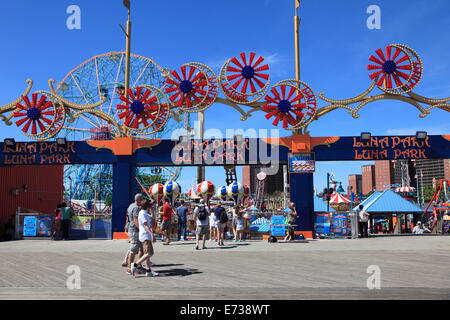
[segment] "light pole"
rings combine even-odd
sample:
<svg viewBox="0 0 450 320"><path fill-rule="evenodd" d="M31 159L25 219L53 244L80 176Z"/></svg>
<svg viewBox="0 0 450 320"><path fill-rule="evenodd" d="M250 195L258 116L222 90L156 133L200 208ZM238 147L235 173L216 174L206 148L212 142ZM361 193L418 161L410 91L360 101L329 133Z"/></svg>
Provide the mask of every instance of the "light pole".
<svg viewBox="0 0 450 320"><path fill-rule="evenodd" d="M126 25L126 29L125 31L121 25L120 25L126 36L126 57L125 74L124 93L127 98L128 96L128 90L130 87L130 70L131 48L131 35L132 31L131 16L131 4L130 0L123 0L124 7L125 6L128 10L128 17Z"/></svg>
<svg viewBox="0 0 450 320"><path fill-rule="evenodd" d="M301 20L299 16L300 4L300 0L295 0L294 24L294 36L295 58L295 66L296 80L300 82L300 33L299 35L300 28L300 24ZM295 134L302 134L302 129L297 129L299 130L295 130Z"/></svg>

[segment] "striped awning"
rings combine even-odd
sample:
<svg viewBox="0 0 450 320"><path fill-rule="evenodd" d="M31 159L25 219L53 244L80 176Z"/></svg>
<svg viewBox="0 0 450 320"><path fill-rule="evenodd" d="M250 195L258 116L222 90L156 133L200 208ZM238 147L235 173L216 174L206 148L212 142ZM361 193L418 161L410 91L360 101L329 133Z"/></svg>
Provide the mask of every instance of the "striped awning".
<svg viewBox="0 0 450 320"><path fill-rule="evenodd" d="M401 192L399 193L405 192L409 193L410 192L414 192L416 189L413 187L399 187L395 189L395 192Z"/></svg>
<svg viewBox="0 0 450 320"><path fill-rule="evenodd" d="M350 203L351 201L347 198L343 196L339 193L336 193L332 195L330 199L330 203Z"/></svg>

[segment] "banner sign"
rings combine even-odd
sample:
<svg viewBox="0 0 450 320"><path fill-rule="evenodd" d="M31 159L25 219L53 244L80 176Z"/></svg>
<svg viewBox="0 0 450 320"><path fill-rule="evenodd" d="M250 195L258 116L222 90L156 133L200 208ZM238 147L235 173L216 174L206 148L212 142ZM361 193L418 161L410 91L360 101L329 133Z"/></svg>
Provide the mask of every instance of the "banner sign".
<svg viewBox="0 0 450 320"><path fill-rule="evenodd" d="M36 237L37 233L37 217L35 216L26 216L24 217L23 230L23 236L28 237Z"/></svg>
<svg viewBox="0 0 450 320"><path fill-rule="evenodd" d="M333 216L332 228L332 232L336 235L347 235L348 233L348 217L347 213L335 213Z"/></svg>
<svg viewBox="0 0 450 320"><path fill-rule="evenodd" d="M73 216L72 219L72 229L77 230L90 231L91 229L91 217L79 216Z"/></svg>
<svg viewBox="0 0 450 320"><path fill-rule="evenodd" d="M315 157L314 153L289 153L288 156L289 173L314 173L315 171Z"/></svg>
<svg viewBox="0 0 450 320"><path fill-rule="evenodd" d="M285 223L285 219L284 215L272 215L271 220L271 235L274 236L285 236L286 232Z"/></svg>
<svg viewBox="0 0 450 320"><path fill-rule="evenodd" d="M331 226L330 214L328 213L316 213L315 230L315 232L321 235L328 235L330 234Z"/></svg>
<svg viewBox="0 0 450 320"><path fill-rule="evenodd" d="M51 236L53 227L53 216L40 216L38 219L37 228L37 232L38 236L49 237Z"/></svg>
<svg viewBox="0 0 450 320"><path fill-rule="evenodd" d="M266 138L218 139L191 140L187 142L168 140L160 140L151 147L145 147L133 149L133 155L129 156L126 160L137 165L198 166L232 164L236 165L289 163L293 173L298 172L314 172L314 161L375 160L418 159L445 159L450 158L450 135L431 135L421 142L413 136L383 136L373 137L368 141L361 141L360 137L326 137L329 141L311 145L310 153L299 153L290 155L289 144L282 143L278 140L270 142ZM0 165L37 165L88 164L115 164L120 160L114 154L116 140L101 141L105 146L96 147L92 146L89 141L80 141L68 142L64 145L58 145L55 141L39 142L17 142L12 146L8 146L4 143L0 142Z"/></svg>

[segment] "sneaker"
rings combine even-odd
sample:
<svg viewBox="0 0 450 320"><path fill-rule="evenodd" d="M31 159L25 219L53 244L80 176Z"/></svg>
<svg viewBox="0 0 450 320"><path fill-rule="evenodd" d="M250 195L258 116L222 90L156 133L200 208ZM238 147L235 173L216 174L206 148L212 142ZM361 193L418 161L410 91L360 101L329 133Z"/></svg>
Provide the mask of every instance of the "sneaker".
<svg viewBox="0 0 450 320"><path fill-rule="evenodd" d="M151 271L153 272L146 272L146 277L154 277L159 276L159 274L155 272Z"/></svg>
<svg viewBox="0 0 450 320"><path fill-rule="evenodd" d="M133 264L129 270L130 270L130 274L134 276L135 276L137 270L137 266L136 268Z"/></svg>
<svg viewBox="0 0 450 320"><path fill-rule="evenodd" d="M133 275L131 268L128 268L126 272L127 275Z"/></svg>
<svg viewBox="0 0 450 320"><path fill-rule="evenodd" d="M195 250L199 250L199 246L197 245L195 248Z"/></svg>
<svg viewBox="0 0 450 320"><path fill-rule="evenodd" d="M124 261L121 266L123 267L127 267L128 265L127 261Z"/></svg>

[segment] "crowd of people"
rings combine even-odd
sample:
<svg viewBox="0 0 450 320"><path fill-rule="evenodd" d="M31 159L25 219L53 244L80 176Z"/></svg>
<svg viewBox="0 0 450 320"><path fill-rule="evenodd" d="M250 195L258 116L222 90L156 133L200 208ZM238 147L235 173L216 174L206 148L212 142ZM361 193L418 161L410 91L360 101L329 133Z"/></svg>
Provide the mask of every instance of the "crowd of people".
<svg viewBox="0 0 450 320"><path fill-rule="evenodd" d="M122 266L127 268L128 275L144 274L149 277L159 276L151 268L154 264L150 261L154 254L153 243L157 241L157 236L162 235L163 245L170 245L174 227L177 229L176 235L178 240L188 240L188 232L195 230L195 250L207 249L206 242L209 238L210 242L215 241L217 246L224 246L224 240L229 239L230 231L234 242L244 242L244 232L247 227L247 221L244 217L245 209L239 206L234 206L227 211L220 200L214 207L209 206L204 199L200 199L199 203L193 206L189 206L182 200L174 207L167 199L160 210L158 204L153 200L145 200L143 194L136 194L134 201L127 210L125 229L129 237L130 245L123 262Z"/></svg>

